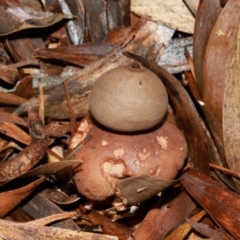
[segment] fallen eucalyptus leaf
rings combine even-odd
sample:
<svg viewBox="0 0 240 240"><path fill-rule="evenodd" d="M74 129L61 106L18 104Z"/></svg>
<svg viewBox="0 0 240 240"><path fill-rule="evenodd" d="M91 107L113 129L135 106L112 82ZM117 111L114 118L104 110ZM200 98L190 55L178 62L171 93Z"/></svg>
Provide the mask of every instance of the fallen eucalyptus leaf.
<svg viewBox="0 0 240 240"><path fill-rule="evenodd" d="M234 36L237 26L239 17L240 5L239 0L229 0L221 12L211 32L207 45L205 52L202 75L203 79L202 92L206 110L212 115L222 124L223 105L224 85L225 85L224 80L226 76L227 63Z"/></svg>
<svg viewBox="0 0 240 240"><path fill-rule="evenodd" d="M138 177L130 178L124 180L120 180L117 185L117 187L120 191L123 196L127 201L129 205L135 205L147 200L161 192L167 188L180 181L178 180L170 180L158 179L160 178L144 175Z"/></svg>
<svg viewBox="0 0 240 240"><path fill-rule="evenodd" d="M239 67L240 61L240 22L239 20L236 32L233 39L233 43L229 54L229 58L227 64L226 72L224 93L223 108L223 132L224 150L227 164L230 169L240 172L239 156L240 140L240 135L238 134L240 127L240 123L239 119L240 113L240 105L239 107L240 97L239 93L240 91L240 85L239 81L240 71ZM240 180L233 178L237 189L240 191Z"/></svg>

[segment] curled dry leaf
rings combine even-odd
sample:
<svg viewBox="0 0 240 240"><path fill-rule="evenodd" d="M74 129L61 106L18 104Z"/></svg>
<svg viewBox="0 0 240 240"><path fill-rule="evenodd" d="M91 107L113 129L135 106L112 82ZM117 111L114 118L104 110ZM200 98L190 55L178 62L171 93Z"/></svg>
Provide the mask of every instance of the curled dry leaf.
<svg viewBox="0 0 240 240"><path fill-rule="evenodd" d="M0 205L0 216L1 218L7 214L9 212L16 206L24 200L27 196L33 192L35 188L39 186L45 179L45 177L43 177L23 187L17 189L4 192L1 192L0 195L1 200Z"/></svg>
<svg viewBox="0 0 240 240"><path fill-rule="evenodd" d="M73 16L61 14L61 13L39 12L31 10L18 7L13 7L15 8L0 6L1 12L0 21L3 23L0 28L0 36L7 36L7 35L21 31L25 29L40 28L42 28L50 26L64 19L73 19Z"/></svg>
<svg viewBox="0 0 240 240"><path fill-rule="evenodd" d="M192 169L182 175L182 184L188 193L203 207L216 222L221 225L223 230L225 229L237 239L240 239L240 234L238 230L240 226L240 221L239 217L240 213L239 195L231 191L223 185L211 178L199 172Z"/></svg>
<svg viewBox="0 0 240 240"><path fill-rule="evenodd" d="M21 152L16 156L6 161L1 165L0 172L0 181L5 182L17 177L22 174L26 172L39 162L45 153L49 143L48 135L45 132L44 127L38 116L34 111L30 110L29 113L29 129L32 139L31 143Z"/></svg>
<svg viewBox="0 0 240 240"><path fill-rule="evenodd" d="M68 195L60 190L61 189L54 188L56 189L45 188L42 192L42 194L53 202L57 204L63 205L67 205L75 202L79 200L80 198L80 196L76 194Z"/></svg>

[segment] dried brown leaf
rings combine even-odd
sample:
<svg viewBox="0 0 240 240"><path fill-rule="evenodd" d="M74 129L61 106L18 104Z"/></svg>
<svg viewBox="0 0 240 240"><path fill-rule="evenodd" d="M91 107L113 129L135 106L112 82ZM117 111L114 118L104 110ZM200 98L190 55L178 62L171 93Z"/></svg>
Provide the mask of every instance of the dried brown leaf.
<svg viewBox="0 0 240 240"><path fill-rule="evenodd" d="M2 217L4 216L15 207L24 200L27 196L33 192L35 188L39 186L45 179L45 177L43 177L23 187L17 189L4 192L1 192L0 195L1 202L0 203L0 217Z"/></svg>
<svg viewBox="0 0 240 240"><path fill-rule="evenodd" d="M178 180L170 180L160 179L155 177L142 175L142 176L121 180L118 182L117 186L120 192L130 205L135 205L140 203L156 195L164 190L169 187L178 182Z"/></svg>

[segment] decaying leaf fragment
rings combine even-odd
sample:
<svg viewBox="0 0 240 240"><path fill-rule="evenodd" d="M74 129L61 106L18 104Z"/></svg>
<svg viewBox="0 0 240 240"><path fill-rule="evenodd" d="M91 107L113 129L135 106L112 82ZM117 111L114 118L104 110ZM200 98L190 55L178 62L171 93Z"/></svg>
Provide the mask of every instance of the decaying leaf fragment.
<svg viewBox="0 0 240 240"><path fill-rule="evenodd" d="M223 105L223 134L224 148L226 160L229 168L238 172L240 172L240 156L239 152L240 146L240 133L239 135L240 123L239 119L240 113L240 105L239 107L240 99L240 83L239 81L240 71L239 67L240 63L240 20L239 22L234 37L227 64L225 82L224 94ZM238 179L234 179L237 189L240 190L240 183Z"/></svg>
<svg viewBox="0 0 240 240"><path fill-rule="evenodd" d="M118 188L120 192L130 205L135 205L144 201L156 195L172 185L178 182L178 180L168 180L160 179L156 177L143 175L138 177L128 179L119 181L117 185Z"/></svg>

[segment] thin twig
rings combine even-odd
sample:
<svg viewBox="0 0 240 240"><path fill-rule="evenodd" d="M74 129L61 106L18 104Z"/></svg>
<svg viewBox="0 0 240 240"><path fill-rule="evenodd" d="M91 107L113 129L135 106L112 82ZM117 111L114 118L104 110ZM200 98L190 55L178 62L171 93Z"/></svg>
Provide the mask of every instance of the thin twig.
<svg viewBox="0 0 240 240"><path fill-rule="evenodd" d="M237 172L226 168L221 166L210 163L209 164L210 167L215 169L226 173L234 177L239 178L240 178L240 173Z"/></svg>

